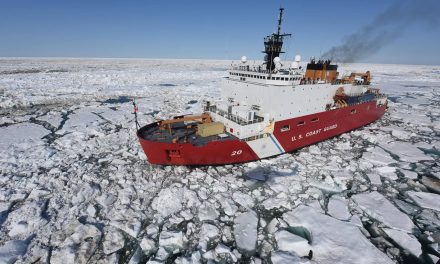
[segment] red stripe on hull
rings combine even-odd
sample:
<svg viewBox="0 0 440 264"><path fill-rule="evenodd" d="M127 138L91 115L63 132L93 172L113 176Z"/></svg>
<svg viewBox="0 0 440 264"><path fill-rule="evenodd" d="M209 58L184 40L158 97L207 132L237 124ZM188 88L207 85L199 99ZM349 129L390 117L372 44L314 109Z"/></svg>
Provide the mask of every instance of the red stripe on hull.
<svg viewBox="0 0 440 264"><path fill-rule="evenodd" d="M258 160L258 156L254 152L245 142L238 140L214 141L202 146L194 146L189 143L185 143L181 144L177 143L169 143L149 141L139 138L142 147L147 156L149 162L153 164L170 165L214 165L240 163L256 160Z"/></svg>
<svg viewBox="0 0 440 264"><path fill-rule="evenodd" d="M344 133L349 131L366 125L382 117L386 110L386 106L376 106L376 102L374 101L328 111L318 113L297 118L280 121L275 123L274 135L280 143L286 152L289 152L303 147ZM290 125L290 131L281 132L281 128L286 125ZM303 123L303 125L297 125Z"/></svg>
<svg viewBox="0 0 440 264"><path fill-rule="evenodd" d="M382 106L376 107L376 102L374 101L310 115L276 122L273 133L286 152L292 151L335 136L366 125L380 118L386 112L386 106ZM138 136L141 145L150 163L154 164L169 165L215 165L241 163L260 159L255 152L251 149L247 143L239 140L213 141L203 146L195 146L189 143L169 143L146 140ZM281 132L281 126L290 125L290 131ZM300 122L305 122L300 126L296 125Z"/></svg>

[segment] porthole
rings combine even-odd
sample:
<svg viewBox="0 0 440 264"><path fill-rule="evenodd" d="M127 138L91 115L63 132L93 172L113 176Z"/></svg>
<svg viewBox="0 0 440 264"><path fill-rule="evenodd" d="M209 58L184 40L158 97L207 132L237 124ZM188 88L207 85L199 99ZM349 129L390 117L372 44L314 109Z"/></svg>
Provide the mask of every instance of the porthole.
<svg viewBox="0 0 440 264"><path fill-rule="evenodd" d="M281 132L285 132L290 130L290 125L283 125L280 130Z"/></svg>

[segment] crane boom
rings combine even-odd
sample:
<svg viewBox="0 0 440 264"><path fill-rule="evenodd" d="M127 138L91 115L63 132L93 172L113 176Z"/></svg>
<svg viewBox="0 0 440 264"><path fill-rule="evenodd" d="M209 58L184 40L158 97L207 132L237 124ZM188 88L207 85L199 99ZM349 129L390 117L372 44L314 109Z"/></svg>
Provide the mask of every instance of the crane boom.
<svg viewBox="0 0 440 264"><path fill-rule="evenodd" d="M176 123L188 121L196 121L202 123L208 123L212 122L211 116L207 113L203 113L202 115L191 115L180 117L179 117L172 119L159 121L159 127L162 129L166 129L170 130L171 129L171 125Z"/></svg>

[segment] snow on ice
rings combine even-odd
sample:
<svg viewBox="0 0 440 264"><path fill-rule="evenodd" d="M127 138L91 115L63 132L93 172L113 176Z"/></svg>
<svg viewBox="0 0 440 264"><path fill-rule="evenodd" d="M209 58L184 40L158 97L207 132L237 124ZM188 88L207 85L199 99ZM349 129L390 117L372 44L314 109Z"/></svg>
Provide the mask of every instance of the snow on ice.
<svg viewBox="0 0 440 264"><path fill-rule="evenodd" d="M243 164L211 167L155 166L149 165L137 141L131 99L136 97L141 125L172 116L202 111L203 100L215 100L220 94L220 81L231 61L110 59L25 59L1 58L0 67L0 263L290 263L414 263L409 261L438 261L440 237L440 119L439 97L440 93L439 66L383 65L352 64L340 66L349 70L372 71L374 84L390 96L389 109L383 118L372 124L332 139L274 158Z"/></svg>
<svg viewBox="0 0 440 264"><path fill-rule="evenodd" d="M298 256L308 256L309 253L311 249L307 240L301 237L291 233L285 230L281 230L275 233L275 238L277 242L278 249L286 252L290 252Z"/></svg>
<svg viewBox="0 0 440 264"><path fill-rule="evenodd" d="M331 198L328 203L328 214L339 220L348 220L351 216L351 215L348 210L348 202L346 199L338 197L331 197Z"/></svg>
<svg viewBox="0 0 440 264"><path fill-rule="evenodd" d="M353 225L330 217L320 213L310 207L302 205L293 210L284 214L283 218L293 230L297 230L298 234L302 234L309 241L311 250L313 251L313 260L319 263L361 263L367 259L372 263L392 263L392 261L382 252L373 246L357 227ZM303 245L301 249L302 253L307 248Z"/></svg>
<svg viewBox="0 0 440 264"><path fill-rule="evenodd" d="M385 228L384 230L385 232L393 241L406 250L407 250L412 254L417 257L421 255L422 251L420 243L418 242L416 238L404 232L398 230L390 229Z"/></svg>
<svg viewBox="0 0 440 264"><path fill-rule="evenodd" d="M418 205L423 208L432 209L440 212L440 195L432 193L422 192L418 192L410 191L406 193L408 194L408 196Z"/></svg>
<svg viewBox="0 0 440 264"><path fill-rule="evenodd" d="M249 212L242 213L237 216L234 221L234 234L238 249L244 253L250 254L254 252L256 248L258 219L257 214L253 211L247 211Z"/></svg>
<svg viewBox="0 0 440 264"><path fill-rule="evenodd" d="M352 197L355 202L365 213L374 219L378 221L391 228L404 231L411 233L414 225L411 219L406 215L398 209L385 197L376 191L369 193L364 193L355 195Z"/></svg>

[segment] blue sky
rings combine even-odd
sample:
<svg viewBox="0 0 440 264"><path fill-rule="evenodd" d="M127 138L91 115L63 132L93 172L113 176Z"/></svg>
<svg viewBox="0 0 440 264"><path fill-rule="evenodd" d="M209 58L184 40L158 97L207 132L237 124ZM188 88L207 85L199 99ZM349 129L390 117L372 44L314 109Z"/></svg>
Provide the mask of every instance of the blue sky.
<svg viewBox="0 0 440 264"><path fill-rule="evenodd" d="M98 57L165 58L239 59L243 54L252 59L262 59L263 37L275 31L279 6L285 7L285 16L283 30L294 35L283 45L288 52L283 59L291 59L296 54L301 54L303 58L317 57L333 46L341 43L345 36L357 31L372 21L376 16L396 2L392 0L346 0L324 1L316 0L232 1L228 0L216 1L144 1L78 0L73 1L27 0L2 0L0 4L0 57ZM363 62L421 64L440 64L440 26L429 26L417 21L406 26L400 37L390 42L375 54L361 60Z"/></svg>

